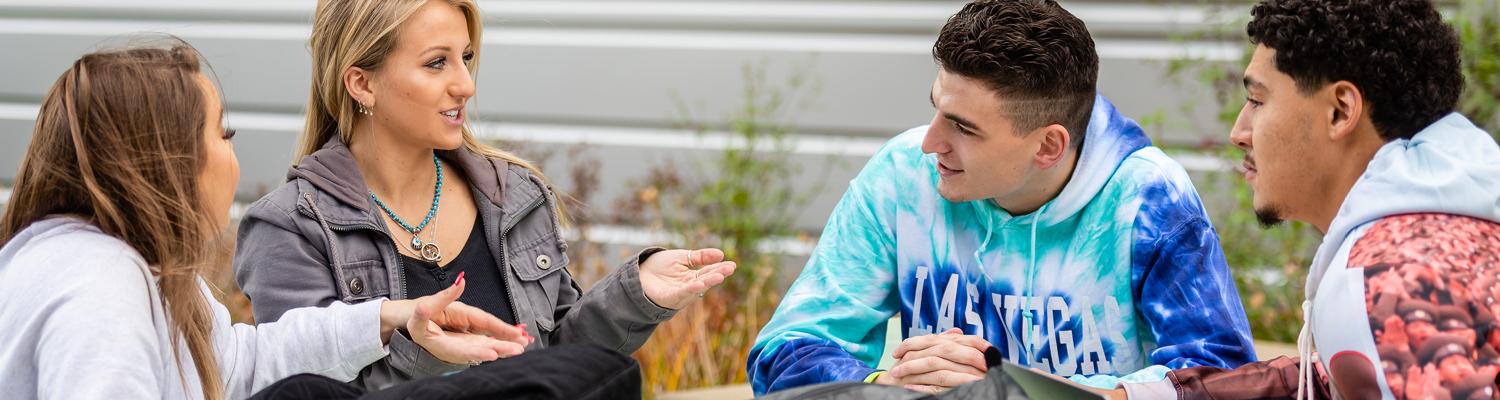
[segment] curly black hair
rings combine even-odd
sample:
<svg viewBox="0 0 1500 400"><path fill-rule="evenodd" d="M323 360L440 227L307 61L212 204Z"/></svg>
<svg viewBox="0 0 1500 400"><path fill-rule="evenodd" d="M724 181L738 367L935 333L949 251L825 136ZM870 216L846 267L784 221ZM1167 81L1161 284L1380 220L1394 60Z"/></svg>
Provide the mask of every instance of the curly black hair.
<svg viewBox="0 0 1500 400"><path fill-rule="evenodd" d="M979 0L967 4L944 25L933 48L933 58L945 71L979 81L1007 99L1006 114L1012 116L1016 130L1025 132L1051 124L1063 125L1070 133L1070 146L1078 148L1083 141L1095 97L1098 71L1098 58L1093 40L1084 23L1052 0Z"/></svg>
<svg viewBox="0 0 1500 400"><path fill-rule="evenodd" d="M1427 0L1265 0L1252 8L1252 20L1246 28L1251 41L1275 50L1274 64L1278 70L1291 76L1305 95L1336 81L1348 81L1360 90L1371 107L1370 117L1381 137L1388 141L1413 136L1422 129L1454 110L1464 87L1464 79L1460 67L1460 44L1452 28L1445 23L1433 4Z"/></svg>

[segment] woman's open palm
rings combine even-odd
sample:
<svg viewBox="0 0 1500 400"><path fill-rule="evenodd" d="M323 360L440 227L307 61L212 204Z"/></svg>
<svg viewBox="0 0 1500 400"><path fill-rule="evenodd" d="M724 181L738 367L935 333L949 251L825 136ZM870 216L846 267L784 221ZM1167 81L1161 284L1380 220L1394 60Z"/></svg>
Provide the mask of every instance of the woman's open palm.
<svg viewBox="0 0 1500 400"><path fill-rule="evenodd" d="M671 309L680 309L701 298L707 290L722 283L736 268L736 262L726 261L724 251L710 248L697 250L668 250L655 253L640 264L640 281L647 298L659 306Z"/></svg>
<svg viewBox="0 0 1500 400"><path fill-rule="evenodd" d="M461 273L454 285L435 294L415 299L414 308L406 325L413 341L439 359L452 364L473 364L521 354L532 341L522 326L509 325L483 310L456 301L467 284Z"/></svg>

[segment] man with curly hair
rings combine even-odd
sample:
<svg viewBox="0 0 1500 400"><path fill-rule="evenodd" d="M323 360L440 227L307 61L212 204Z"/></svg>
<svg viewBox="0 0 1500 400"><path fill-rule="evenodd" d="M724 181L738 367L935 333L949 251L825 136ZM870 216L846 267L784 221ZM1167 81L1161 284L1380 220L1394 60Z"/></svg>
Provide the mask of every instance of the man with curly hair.
<svg viewBox="0 0 1500 400"><path fill-rule="evenodd" d="M1137 125L1096 92L1098 57L1085 24L1051 0L982 0L968 4L944 25L932 51L939 68L929 96L936 111L930 125L917 127L892 139L855 177L828 222L813 256L757 339L748 360L747 371L757 394L821 382L865 381L935 392L981 378L988 368L983 351L992 347L1009 360L1111 389L1121 379L1159 380L1170 368L1205 366L1229 368L1255 360L1247 320L1215 233L1185 170L1155 147ZM875 370L886 347L887 321L898 314L902 339L889 372Z"/></svg>
<svg viewBox="0 0 1500 400"><path fill-rule="evenodd" d="M1325 234L1307 278L1299 358L1279 358L1228 370L1218 367L1198 367L1173 371L1162 381L1123 385L1131 399L1373 398L1406 399L1492 398L1498 367L1479 362L1481 355L1495 352L1472 328L1474 321L1492 321L1497 317L1500 267L1500 145L1455 110L1463 86L1458 39L1431 2L1424 0L1268 0L1254 6L1247 32L1257 46L1243 77L1248 96L1229 138L1245 152L1244 177L1254 192L1254 212L1267 225L1286 219L1306 222ZM1393 372L1388 358L1407 359L1415 363ZM1410 330L1412 324L1423 324L1425 332Z"/></svg>

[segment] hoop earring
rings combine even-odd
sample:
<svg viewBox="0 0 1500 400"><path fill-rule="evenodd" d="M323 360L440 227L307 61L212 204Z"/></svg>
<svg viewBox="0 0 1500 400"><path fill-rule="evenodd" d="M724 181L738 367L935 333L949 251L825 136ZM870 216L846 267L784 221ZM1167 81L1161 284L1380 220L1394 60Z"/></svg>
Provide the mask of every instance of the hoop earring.
<svg viewBox="0 0 1500 400"><path fill-rule="evenodd" d="M368 116L373 116L374 114L372 110L371 110L362 103L357 103L357 112L364 114Z"/></svg>

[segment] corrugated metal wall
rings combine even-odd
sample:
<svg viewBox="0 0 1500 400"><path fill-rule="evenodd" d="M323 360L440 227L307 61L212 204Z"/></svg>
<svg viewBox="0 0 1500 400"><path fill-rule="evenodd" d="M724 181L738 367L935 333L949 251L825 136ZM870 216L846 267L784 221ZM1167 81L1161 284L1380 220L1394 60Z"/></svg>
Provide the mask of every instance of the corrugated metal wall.
<svg viewBox="0 0 1500 400"><path fill-rule="evenodd" d="M742 104L742 69L747 65L765 65L773 87L799 69L818 84L806 107L791 114L803 135L792 160L810 175L796 184L823 190L803 213L803 228L818 229L848 180L885 138L931 119L927 94L935 69L928 52L940 25L963 1L600 1L480 1L487 28L475 107L482 134L535 154L552 154L543 166L566 190L568 165L582 157L599 159L602 180L594 207L603 207L624 192L624 182L641 178L647 167L668 159L685 160L727 143L723 135L699 136L673 128L683 119L678 104L689 104L692 118L719 118ZM121 34L167 31L198 46L215 68L228 99L230 124L240 129L236 146L242 165L241 200L251 200L281 182L297 135L308 90L309 60L305 48L313 2L308 0L206 1L0 0L0 183L10 182L28 139L37 105L52 81L78 56ZM1063 4L1089 24L1101 56L1101 89L1127 113L1137 117L1160 111L1179 122L1162 126L1155 133L1169 143L1192 144L1227 134L1211 130L1214 110L1204 107L1185 113L1184 108L1208 99L1203 88L1162 78L1166 61L1186 55L1219 60L1235 60L1243 42L1181 40L1181 36L1224 24L1222 16L1196 1L1142 1L1070 1ZM586 146L581 154L566 150Z"/></svg>

